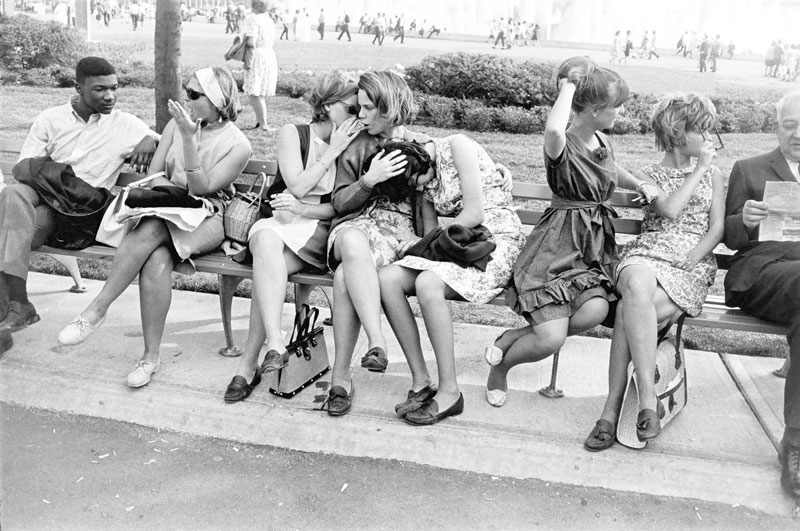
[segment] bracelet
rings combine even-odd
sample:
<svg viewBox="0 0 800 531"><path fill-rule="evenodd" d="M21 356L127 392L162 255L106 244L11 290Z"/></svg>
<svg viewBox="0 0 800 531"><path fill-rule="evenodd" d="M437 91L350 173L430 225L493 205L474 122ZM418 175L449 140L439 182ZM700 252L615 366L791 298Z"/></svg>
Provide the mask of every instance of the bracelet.
<svg viewBox="0 0 800 531"><path fill-rule="evenodd" d="M185 171L187 173L193 172L197 172L202 170L202 167L198 167L194 168L186 168Z"/></svg>
<svg viewBox="0 0 800 531"><path fill-rule="evenodd" d="M321 158L316 161L324 168L325 172L329 171L330 167L331 167L332 163L325 164L322 160Z"/></svg>

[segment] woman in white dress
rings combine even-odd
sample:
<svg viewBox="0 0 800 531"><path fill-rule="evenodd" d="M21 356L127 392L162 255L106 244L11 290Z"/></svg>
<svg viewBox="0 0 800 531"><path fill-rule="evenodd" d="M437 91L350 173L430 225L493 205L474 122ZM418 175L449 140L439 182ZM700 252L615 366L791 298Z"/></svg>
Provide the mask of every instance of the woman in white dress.
<svg viewBox="0 0 800 531"><path fill-rule="evenodd" d="M250 230L249 244L253 257L253 284L248 342L237 371L225 393L225 402L236 402L245 399L259 383L263 372L271 372L283 367L288 359L280 327L288 276L305 269L326 270L326 246L330 224L335 212L329 200L336 176L336 159L350 144L360 130L357 118L357 84L340 73L334 73L322 80L309 97L313 112L311 124L297 126L290 124L283 126L278 133L278 174L276 182L285 184L285 191L276 194L270 202L274 216L258 220ZM267 352L262 365L258 365L259 352L266 340ZM277 189L274 184L270 192Z"/></svg>
<svg viewBox="0 0 800 531"><path fill-rule="evenodd" d="M245 18L242 24L242 32L245 40L246 46L252 48L252 61L245 60L244 65L245 70L243 91L248 95L250 104L254 108L257 122L254 129L260 129L267 131L277 130L267 125L267 111L265 97L275 95L277 80L277 59L273 48L275 29L274 22L267 12L267 3L263 0L252 0L252 13Z"/></svg>

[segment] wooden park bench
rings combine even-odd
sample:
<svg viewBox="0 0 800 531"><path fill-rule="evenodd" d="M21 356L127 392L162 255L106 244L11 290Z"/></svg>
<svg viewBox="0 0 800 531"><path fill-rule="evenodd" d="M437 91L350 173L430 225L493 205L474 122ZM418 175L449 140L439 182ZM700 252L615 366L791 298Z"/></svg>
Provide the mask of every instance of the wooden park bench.
<svg viewBox="0 0 800 531"><path fill-rule="evenodd" d="M242 352L235 346L231 325L231 311L234 292L241 281L252 277L252 266L240 264L228 258L220 251L193 258L198 272L217 274L219 281L219 298L226 345L218 351L222 356L238 356ZM786 335L788 328L750 315L742 310L726 307L722 298L711 296L704 303L702 313L696 317L685 318L685 324L693 326L769 334ZM553 194L546 184L515 183L512 192L520 219L526 228L530 229L537 224ZM619 190L613 194L610 204L628 216L612 220L618 236L639 234L642 222L629 216L641 208L634 200L638 194ZM79 251L71 251L45 246L35 250L40 253L106 260L112 260L116 249L102 245L95 245ZM268 177L273 177L278 169L275 161L250 160L236 186L242 189L248 186L254 176L263 171ZM289 280L295 284L295 290L301 285L332 287L332 275L326 274L301 272L290 276ZM563 395L556 387L559 352L554 354L550 385L539 392L548 397L557 397ZM7 158L20 152L23 141L0 139L0 155L5 153ZM117 183L121 186L138 179L140 175L122 173ZM720 269L727 269L729 254L716 253L716 258ZM9 176L14 162L0 161L0 169ZM505 306L505 297L501 294L488 304Z"/></svg>

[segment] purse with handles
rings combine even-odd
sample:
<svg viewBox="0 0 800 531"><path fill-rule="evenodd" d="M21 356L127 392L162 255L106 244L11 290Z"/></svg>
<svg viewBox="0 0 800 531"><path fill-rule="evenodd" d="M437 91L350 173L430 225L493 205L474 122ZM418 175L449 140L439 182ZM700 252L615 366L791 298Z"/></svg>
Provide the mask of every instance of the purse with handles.
<svg viewBox="0 0 800 531"><path fill-rule="evenodd" d="M292 335L289 343L286 347L289 356L285 367L276 371L274 380L269 390L273 394L285 398L292 398L304 389L312 384L330 370L323 328L316 325L320 310L303 303L297 310Z"/></svg>
<svg viewBox="0 0 800 531"><path fill-rule="evenodd" d="M683 326L686 315L684 314L677 320L677 329L675 335L668 334L668 328L659 335L656 354L655 385L658 412L662 428L666 426L686 405L688 398L686 370L683 340L681 338ZM628 368L628 381L617 425L617 439L619 443L630 448L641 449L647 445L647 441L639 441L636 434L636 424L639 411L639 391L637 378L631 361Z"/></svg>

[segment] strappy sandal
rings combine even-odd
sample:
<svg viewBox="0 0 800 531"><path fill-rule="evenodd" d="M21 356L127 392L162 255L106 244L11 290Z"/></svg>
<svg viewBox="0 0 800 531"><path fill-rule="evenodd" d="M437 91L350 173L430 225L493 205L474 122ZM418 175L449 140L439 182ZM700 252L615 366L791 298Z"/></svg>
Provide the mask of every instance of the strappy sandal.
<svg viewBox="0 0 800 531"><path fill-rule="evenodd" d="M382 373L385 372L388 366L388 358L383 348L379 347L373 347L361 358L361 367L373 372L378 372Z"/></svg>
<svg viewBox="0 0 800 531"><path fill-rule="evenodd" d="M604 450L612 446L615 442L616 425L607 420L601 419L597 421L595 426L584 443L584 447L590 451L596 452Z"/></svg>

